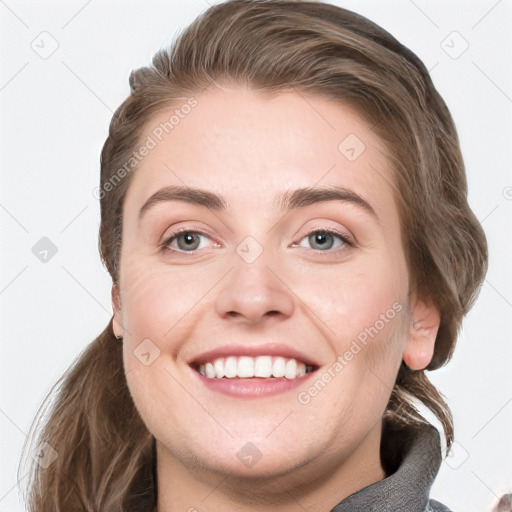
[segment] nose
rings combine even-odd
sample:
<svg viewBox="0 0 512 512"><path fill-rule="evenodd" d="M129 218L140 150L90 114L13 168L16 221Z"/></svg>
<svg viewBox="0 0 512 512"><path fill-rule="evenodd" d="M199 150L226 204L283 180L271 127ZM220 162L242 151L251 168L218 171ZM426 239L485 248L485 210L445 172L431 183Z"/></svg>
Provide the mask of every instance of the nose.
<svg viewBox="0 0 512 512"><path fill-rule="evenodd" d="M220 284L221 288L216 299L216 311L223 318L233 318L250 323L257 323L271 317L278 317L287 318L293 314L294 307L293 294L277 273L268 267L264 259L260 257L256 262L248 263L239 258L235 263L235 267Z"/></svg>

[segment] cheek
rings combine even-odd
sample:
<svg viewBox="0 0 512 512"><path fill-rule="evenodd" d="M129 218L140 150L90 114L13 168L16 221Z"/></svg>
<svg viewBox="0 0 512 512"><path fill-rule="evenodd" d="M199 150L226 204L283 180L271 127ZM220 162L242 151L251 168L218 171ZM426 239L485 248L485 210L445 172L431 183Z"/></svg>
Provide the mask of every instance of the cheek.
<svg viewBox="0 0 512 512"><path fill-rule="evenodd" d="M156 264L151 265L146 262L135 262L126 267L125 282L121 284L123 291L123 321L128 332L133 335L133 342L146 337L154 339L155 343L172 338L169 333L173 330L182 330L187 324L188 314L195 313L203 307L203 298L213 284L213 276L207 274L200 277L192 266L177 269Z"/></svg>
<svg viewBox="0 0 512 512"><path fill-rule="evenodd" d="M365 400L375 400L376 410L387 402L401 361L404 344L406 339L405 328L407 322L405 301L407 286L404 269L393 261L390 255L383 255L379 258L361 258L349 265L339 265L334 273L332 268L314 272L314 279L309 279L297 293L300 297L304 297L307 307L306 311L312 311L316 314L309 317L317 317L315 322L323 331L329 340L333 352L340 363L343 386L357 385L349 396L361 397L359 393L363 387Z"/></svg>
<svg viewBox="0 0 512 512"><path fill-rule="evenodd" d="M343 340L353 337L376 324L379 330L386 331L394 318L399 315L397 310L404 310L405 284L400 271L385 261L359 261L352 265L338 266L335 271L331 268L317 270L312 274L297 287L297 295L304 298L305 303L325 324L328 328L331 336ZM385 321L385 329L381 324Z"/></svg>
<svg viewBox="0 0 512 512"><path fill-rule="evenodd" d="M182 391L174 378L178 378L172 363L181 346L193 333L194 323L190 321L198 311L202 311L205 305L200 299L206 293L202 289L206 282L193 277L192 267L175 269L153 262L134 258L125 264L122 285L122 316L126 331L123 343L123 355L125 372L128 386L133 400L145 423L153 429L162 424L162 417L169 418L166 428L172 429L172 425L179 424L172 411L166 409L167 404L175 403L176 397L181 395Z"/></svg>

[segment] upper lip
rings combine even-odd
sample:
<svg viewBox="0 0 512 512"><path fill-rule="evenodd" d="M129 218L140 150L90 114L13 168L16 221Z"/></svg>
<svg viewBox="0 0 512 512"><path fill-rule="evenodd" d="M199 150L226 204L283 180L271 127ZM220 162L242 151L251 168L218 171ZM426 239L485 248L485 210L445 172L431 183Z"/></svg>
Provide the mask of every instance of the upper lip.
<svg viewBox="0 0 512 512"><path fill-rule="evenodd" d="M274 356L280 356L286 358L292 358L303 362L307 365L317 368L319 364L311 358L296 349L283 344L275 343L268 343L260 345L226 345L203 353L193 358L189 362L190 365L199 365L214 361L219 358L233 356L247 356L254 357L267 355Z"/></svg>

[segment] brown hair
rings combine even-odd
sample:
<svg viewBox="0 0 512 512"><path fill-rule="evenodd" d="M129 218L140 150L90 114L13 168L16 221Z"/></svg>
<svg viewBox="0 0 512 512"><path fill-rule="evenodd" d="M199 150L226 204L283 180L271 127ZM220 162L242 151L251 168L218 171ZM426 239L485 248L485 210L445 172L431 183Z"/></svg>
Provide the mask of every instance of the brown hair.
<svg viewBox="0 0 512 512"><path fill-rule="evenodd" d="M433 302L441 313L441 323L436 340L434 357L426 370L436 370L451 358L462 319L474 303L487 269L486 236L467 203L467 183L457 135L450 113L434 86L422 61L388 33L364 17L338 7L318 2L294 0L232 0L209 8L179 36L170 49L157 51L152 64L130 73L131 94L114 113L101 155L101 220L99 243L101 258L116 284L122 238L123 201L134 172L120 172L141 142L141 135L157 110L183 102L219 81L245 84L255 90L271 92L291 89L317 95L353 106L385 143L391 164L411 282L421 298ZM33 512L116 511L140 509L156 502L154 439L145 426L131 398L123 372L122 345L116 342L111 321L55 386L56 397L37 439L55 448L59 456L46 470L34 462L30 479L29 510ZM420 401L442 422L448 449L453 441L453 423L449 407L423 371L412 371L402 363L385 413L381 457L388 474L396 467L396 433L405 433L410 425L426 421L414 404Z"/></svg>

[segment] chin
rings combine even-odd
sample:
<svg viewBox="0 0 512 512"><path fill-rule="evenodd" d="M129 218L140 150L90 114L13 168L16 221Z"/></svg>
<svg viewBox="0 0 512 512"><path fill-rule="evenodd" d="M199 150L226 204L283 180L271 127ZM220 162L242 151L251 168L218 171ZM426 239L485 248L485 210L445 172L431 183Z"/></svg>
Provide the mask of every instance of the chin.
<svg viewBox="0 0 512 512"><path fill-rule="evenodd" d="M306 463L297 458L297 454L294 454L293 461L286 457L286 454L280 452L276 449L272 454L266 453L260 450L254 445L247 443L235 452L234 456L226 458L220 454L212 454L211 458L207 461L203 462L204 467L208 467L215 472L229 474L231 478L237 478L242 480L263 479L273 479L293 473Z"/></svg>

